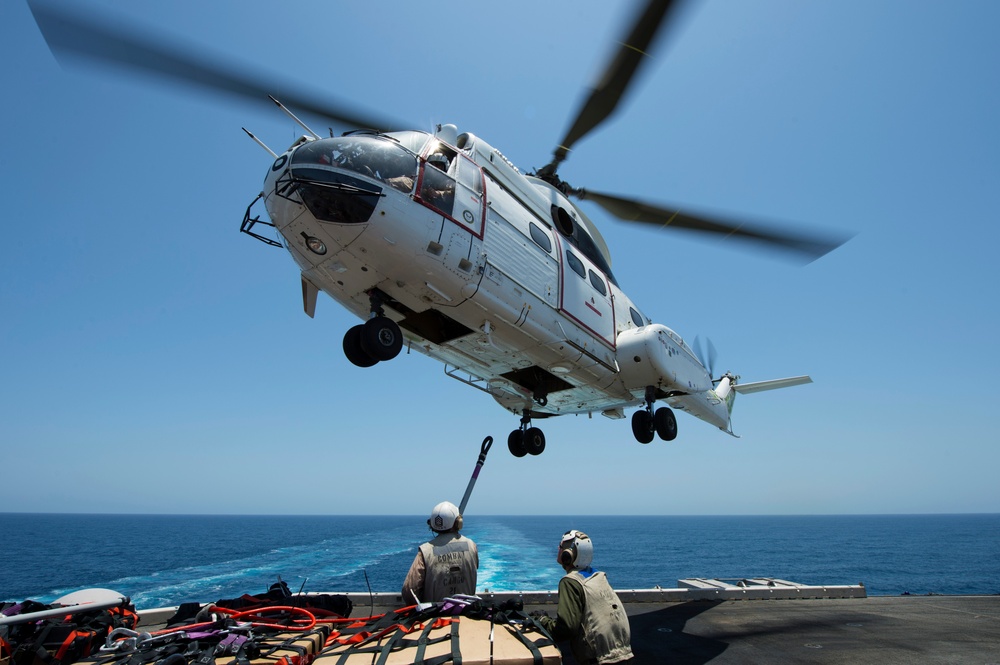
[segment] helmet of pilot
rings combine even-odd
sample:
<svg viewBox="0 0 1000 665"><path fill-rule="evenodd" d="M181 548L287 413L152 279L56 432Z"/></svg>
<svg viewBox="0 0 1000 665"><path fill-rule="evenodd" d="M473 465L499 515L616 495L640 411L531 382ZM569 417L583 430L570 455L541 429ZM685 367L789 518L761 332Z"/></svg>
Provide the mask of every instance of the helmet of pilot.
<svg viewBox="0 0 1000 665"><path fill-rule="evenodd" d="M447 173L449 166L449 160L443 153L432 153L427 158L427 163Z"/></svg>
<svg viewBox="0 0 1000 665"><path fill-rule="evenodd" d="M593 557L593 543L588 535L578 530L569 530L562 536L557 553L557 562L567 570L584 570L591 565Z"/></svg>
<svg viewBox="0 0 1000 665"><path fill-rule="evenodd" d="M445 501L436 505L433 509L427 523L432 530L438 533L445 533L451 531L459 532L463 525L463 520L457 507L451 502Z"/></svg>

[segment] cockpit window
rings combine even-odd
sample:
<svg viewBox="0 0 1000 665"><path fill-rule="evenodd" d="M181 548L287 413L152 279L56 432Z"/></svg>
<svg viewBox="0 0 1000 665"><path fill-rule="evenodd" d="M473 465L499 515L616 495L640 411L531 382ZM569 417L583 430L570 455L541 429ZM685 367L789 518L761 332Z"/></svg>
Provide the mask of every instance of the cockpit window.
<svg viewBox="0 0 1000 665"><path fill-rule="evenodd" d="M421 154L425 145L430 137L428 133L417 131L388 132L386 135L398 141L406 149L416 154Z"/></svg>
<svg viewBox="0 0 1000 665"><path fill-rule="evenodd" d="M391 139L370 136L356 135L312 141L299 147L292 156L292 166L327 166L352 171L363 176L379 180L400 191L411 192L415 182L417 170L417 157Z"/></svg>
<svg viewBox="0 0 1000 665"><path fill-rule="evenodd" d="M444 154L438 152L430 155L427 160L420 188L420 196L424 202L450 216L454 216L454 209L456 182L448 173L450 163Z"/></svg>
<svg viewBox="0 0 1000 665"><path fill-rule="evenodd" d="M482 221L484 185L481 168L463 154L457 151L449 145L437 139L427 144L424 156L420 180L418 201L442 213L470 230L478 229Z"/></svg>

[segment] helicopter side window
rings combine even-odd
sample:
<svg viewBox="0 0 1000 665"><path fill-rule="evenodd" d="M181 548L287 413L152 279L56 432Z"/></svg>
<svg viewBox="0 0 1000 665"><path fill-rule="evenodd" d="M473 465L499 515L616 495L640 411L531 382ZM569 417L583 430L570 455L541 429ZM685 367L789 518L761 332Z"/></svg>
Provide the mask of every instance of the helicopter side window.
<svg viewBox="0 0 1000 665"><path fill-rule="evenodd" d="M596 273L592 269L589 272L589 278L590 282L595 289L603 296L607 296L607 288L605 283L603 279Z"/></svg>
<svg viewBox="0 0 1000 665"><path fill-rule="evenodd" d="M577 248L581 253L592 261L607 277L611 283L617 285L617 281L611 271L610 266L588 233L583 229L581 224L574 222L570 216L562 207L552 205L553 222L555 226L566 239L569 244Z"/></svg>
<svg viewBox="0 0 1000 665"><path fill-rule="evenodd" d="M582 278L586 280L586 270L581 260L571 251L567 250L566 252L567 262L570 268Z"/></svg>
<svg viewBox="0 0 1000 665"><path fill-rule="evenodd" d="M550 254L552 247L550 235L546 232L533 222L529 222L529 230L532 240L540 247Z"/></svg>
<svg viewBox="0 0 1000 665"><path fill-rule="evenodd" d="M440 212L473 233L482 231L484 185L482 171L479 166L447 144L434 140L428 147L429 152L424 156L420 182L418 201Z"/></svg>
<svg viewBox="0 0 1000 665"><path fill-rule="evenodd" d="M480 168L473 162L465 159L453 160L458 162L458 178L460 183L474 192L478 195L482 195L483 191L483 187L482 174Z"/></svg>
<svg viewBox="0 0 1000 665"><path fill-rule="evenodd" d="M455 197L456 181L448 173L455 159L454 153L449 155L449 151L440 149L428 155L423 171L420 190L420 195L424 202L449 216L453 215Z"/></svg>
<svg viewBox="0 0 1000 665"><path fill-rule="evenodd" d="M637 327L642 327L644 324L642 317L638 311L634 307L630 307L630 313L632 321Z"/></svg>

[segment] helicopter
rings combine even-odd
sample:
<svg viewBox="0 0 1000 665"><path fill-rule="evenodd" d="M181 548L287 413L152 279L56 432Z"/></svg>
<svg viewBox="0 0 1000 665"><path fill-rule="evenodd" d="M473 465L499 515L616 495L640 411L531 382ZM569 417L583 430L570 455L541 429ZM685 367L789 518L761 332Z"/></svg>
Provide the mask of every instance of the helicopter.
<svg viewBox="0 0 1000 665"><path fill-rule="evenodd" d="M752 393L810 383L809 375L746 383L730 371L715 375L715 347L687 341L668 326L653 321L629 298L614 276L609 245L579 202L589 201L621 220L756 242L813 260L837 248L845 239L719 219L570 185L557 174L575 144L612 115L677 3L667 0L649 0L640 10L545 166L525 173L482 137L446 123L424 132L390 120L297 96L274 98L260 83L44 3L28 3L50 48L214 87L245 97L268 97L305 132L285 150L273 150L248 130L243 131L271 156L262 188L246 208L239 231L269 246L286 249L300 270L303 311L313 318L321 291L362 320L345 332L341 346L347 359L360 369L395 360L404 347L442 362L447 376L485 393L521 420L508 436L508 450L517 457L542 454L547 440L535 421L566 414L598 414L622 420L630 408L632 436L641 443L677 438L677 409L733 435L731 416L736 393ZM293 112L308 112L357 129L324 138Z"/></svg>

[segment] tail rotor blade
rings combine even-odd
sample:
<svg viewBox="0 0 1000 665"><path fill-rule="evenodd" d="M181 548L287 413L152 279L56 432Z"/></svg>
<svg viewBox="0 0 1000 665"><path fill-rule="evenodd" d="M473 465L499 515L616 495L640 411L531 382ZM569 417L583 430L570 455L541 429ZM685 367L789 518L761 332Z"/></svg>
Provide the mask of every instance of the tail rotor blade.
<svg viewBox="0 0 1000 665"><path fill-rule="evenodd" d="M714 368L717 354L716 349L710 338L703 342L700 336L696 336L693 343L695 353L701 363L708 371L711 377L715 375ZM707 354L706 351L706 344L707 346Z"/></svg>

